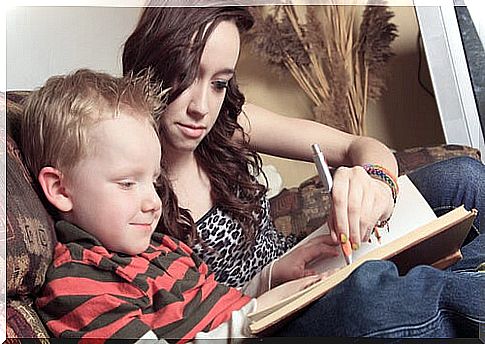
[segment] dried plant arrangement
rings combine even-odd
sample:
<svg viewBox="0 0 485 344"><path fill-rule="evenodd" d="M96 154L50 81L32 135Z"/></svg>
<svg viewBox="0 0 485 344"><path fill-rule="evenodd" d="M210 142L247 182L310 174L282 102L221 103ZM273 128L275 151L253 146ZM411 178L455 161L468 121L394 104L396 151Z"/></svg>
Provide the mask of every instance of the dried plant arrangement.
<svg viewBox="0 0 485 344"><path fill-rule="evenodd" d="M279 6L253 7L251 10L255 18L255 25L245 38L252 50L264 59L279 73L290 73L298 84L311 100L314 106L314 120L354 134L365 135L365 120L368 100L377 100L381 95L385 86L385 66L393 54L390 45L397 35L397 26L389 21L394 15L387 6L365 6L360 27L356 27L357 6L335 5L311 6L278 5Z"/></svg>

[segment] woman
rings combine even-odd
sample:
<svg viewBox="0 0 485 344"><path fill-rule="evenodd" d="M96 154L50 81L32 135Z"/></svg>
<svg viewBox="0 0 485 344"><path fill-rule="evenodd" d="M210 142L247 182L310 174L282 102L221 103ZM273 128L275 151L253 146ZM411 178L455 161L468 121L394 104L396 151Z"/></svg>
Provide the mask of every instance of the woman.
<svg viewBox="0 0 485 344"><path fill-rule="evenodd" d="M155 77L171 89L167 107L160 121L160 129L163 133L164 165L168 172L181 209L164 215L165 226L170 234L189 243L214 271L219 281L234 286L243 286L264 267L295 244L295 238L284 238L277 234L270 220L264 186L257 183L252 175L260 172L261 162L256 151L295 159L310 161L312 157L311 144L319 142L330 165L336 167L332 195L333 207L330 223L332 236L320 238L285 256L269 267L272 280L269 287L312 273L305 268L306 263L319 256L337 255L338 244L351 243L352 249L357 250L361 242L367 240L374 225L387 221L392 213L396 191L395 185L384 183L362 167L369 164L375 165L392 180L397 174L397 164L391 152L375 139L350 135L315 122L284 117L245 102L237 86L235 72L240 46L240 33L249 29L254 22L250 14L244 7L166 8L146 8L135 30L125 43L123 55L123 73L140 71L149 67L153 69ZM470 170L478 170L473 179L466 180L472 186L464 195L467 199L445 204L451 206L463 204L480 209L478 187L474 182L483 172L483 165L477 162L455 161L461 174L463 164L471 165ZM432 169L424 169L411 177L420 186L429 184L430 179L441 182ZM439 189L431 203L433 207L441 207L447 190ZM192 218L198 227L196 233L190 225ZM451 165L445 162L441 167L447 170ZM461 179L455 178L449 181L456 184Z"/></svg>
<svg viewBox="0 0 485 344"><path fill-rule="evenodd" d="M281 258L271 267L268 263L294 245L294 240L278 236L269 218L264 187L256 183L253 175L260 171L261 162L256 151L297 159L311 160L311 143L319 143L331 165L336 167L332 197L334 205L331 223L332 232L350 238L355 250L378 221L386 220L392 213L394 195L391 186L371 177L361 166L370 163L383 166L391 176L397 174L396 162L387 148L373 139L352 136L313 122L286 118L245 102L237 86L234 70L239 53L240 33L252 27L253 19L245 8L222 7L218 8L146 8L135 30L125 44L123 55L124 74L152 68L156 79L171 88L167 107L160 120L160 129L163 133L164 162L180 205L179 209L164 209L162 229L191 244L214 271L219 281L239 287L251 279L261 282L266 278L268 287L311 273L304 264L318 255L334 255L338 249L339 235L312 242L305 247ZM479 248L483 245L480 235L462 250L467 259L445 271L423 266L417 267L403 278L398 276L395 266L391 262L380 261L363 264L344 282L280 331L278 335L355 336L477 336L478 323L484 322L474 290L483 284L483 274L470 273L485 259ZM479 191L485 179L484 166L479 162L465 158L454 159L421 169L410 176L436 211L444 211L461 204L478 209L481 215L484 201ZM250 283L246 291L253 296L260 295L265 288L250 289L259 283ZM472 237L480 229L478 215ZM197 225L197 230L192 229L193 219Z"/></svg>

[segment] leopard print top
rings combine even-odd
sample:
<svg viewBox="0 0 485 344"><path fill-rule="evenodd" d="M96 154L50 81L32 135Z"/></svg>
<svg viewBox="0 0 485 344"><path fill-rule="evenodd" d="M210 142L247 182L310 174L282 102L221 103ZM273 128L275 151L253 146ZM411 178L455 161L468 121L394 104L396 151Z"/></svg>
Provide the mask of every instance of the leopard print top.
<svg viewBox="0 0 485 344"><path fill-rule="evenodd" d="M264 266L284 253L297 243L297 236L291 235L286 237L276 230L269 214L269 202L265 197L261 202L263 211L258 215L261 225L260 230L256 236L255 245L244 238L242 226L220 207L216 205L200 219L196 223L199 236L205 244L205 248L199 243L193 247L194 252L202 258L215 274L217 281L233 287L241 287L260 271Z"/></svg>

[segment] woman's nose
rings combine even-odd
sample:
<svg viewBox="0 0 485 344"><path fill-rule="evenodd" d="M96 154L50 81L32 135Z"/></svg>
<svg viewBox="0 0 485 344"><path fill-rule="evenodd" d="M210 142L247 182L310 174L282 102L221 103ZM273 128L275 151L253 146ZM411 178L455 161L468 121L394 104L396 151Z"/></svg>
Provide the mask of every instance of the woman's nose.
<svg viewBox="0 0 485 344"><path fill-rule="evenodd" d="M192 86L191 95L191 99L188 110L191 115L199 117L205 117L209 112L209 88L204 86L202 82L195 81Z"/></svg>

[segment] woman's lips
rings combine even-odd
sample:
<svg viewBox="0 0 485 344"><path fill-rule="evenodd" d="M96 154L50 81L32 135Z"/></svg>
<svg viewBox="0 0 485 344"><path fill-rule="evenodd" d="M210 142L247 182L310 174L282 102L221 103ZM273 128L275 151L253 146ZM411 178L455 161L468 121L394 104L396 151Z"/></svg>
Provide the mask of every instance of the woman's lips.
<svg viewBox="0 0 485 344"><path fill-rule="evenodd" d="M205 131L205 127L199 126L187 125L179 123L177 123L178 126L183 134L188 137L194 139L200 138L204 133Z"/></svg>

